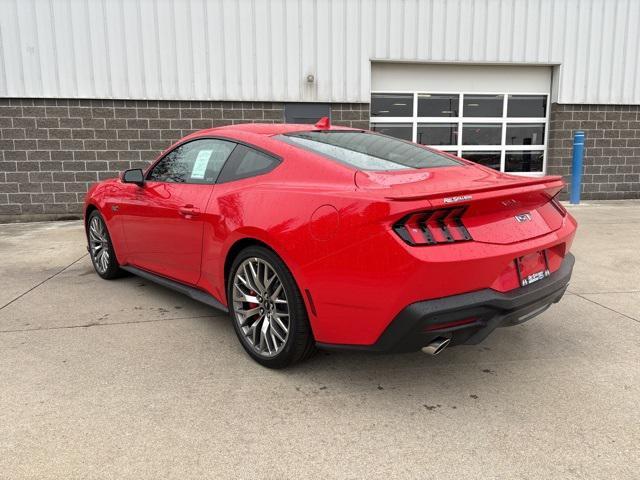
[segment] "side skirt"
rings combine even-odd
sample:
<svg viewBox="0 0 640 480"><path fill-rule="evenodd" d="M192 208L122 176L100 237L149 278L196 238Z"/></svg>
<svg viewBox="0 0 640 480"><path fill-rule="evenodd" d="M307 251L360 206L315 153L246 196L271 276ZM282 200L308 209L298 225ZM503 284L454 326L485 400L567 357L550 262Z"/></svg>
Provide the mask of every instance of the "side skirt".
<svg viewBox="0 0 640 480"><path fill-rule="evenodd" d="M178 292L188 296L197 301L201 302L226 313L228 313L228 309L213 296L203 291L146 271L132 266L121 266L122 269L142 278Z"/></svg>

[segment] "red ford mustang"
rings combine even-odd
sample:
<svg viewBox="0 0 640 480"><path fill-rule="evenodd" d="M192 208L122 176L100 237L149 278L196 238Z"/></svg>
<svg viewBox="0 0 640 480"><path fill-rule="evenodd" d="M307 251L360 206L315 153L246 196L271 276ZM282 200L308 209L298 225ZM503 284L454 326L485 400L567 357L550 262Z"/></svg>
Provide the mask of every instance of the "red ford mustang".
<svg viewBox="0 0 640 480"><path fill-rule="evenodd" d="M373 132L331 127L325 119L315 125L236 125L197 132L172 145L146 170L126 170L121 177L95 184L86 196L85 219L89 250L96 272L107 280L127 271L177 290L229 313L241 344L254 359L267 367L280 368L307 357L318 347L386 352L424 351L435 355L448 345L480 343L494 328L524 322L560 300L568 285L574 261L569 252L577 224L555 197L564 185L559 177L529 178L506 175L453 156Z"/></svg>

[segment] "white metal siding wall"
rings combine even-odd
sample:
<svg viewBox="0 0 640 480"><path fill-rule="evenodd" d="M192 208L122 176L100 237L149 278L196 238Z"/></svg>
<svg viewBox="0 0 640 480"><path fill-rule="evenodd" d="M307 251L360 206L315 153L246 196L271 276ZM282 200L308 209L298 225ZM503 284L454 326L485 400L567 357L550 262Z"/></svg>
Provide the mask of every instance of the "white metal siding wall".
<svg viewBox="0 0 640 480"><path fill-rule="evenodd" d="M383 92L406 91L430 92L503 93L542 93L549 94L551 86L551 68L542 66L516 66L494 65L489 66L450 64L421 64L391 63L373 63L371 75L371 90Z"/></svg>
<svg viewBox="0 0 640 480"><path fill-rule="evenodd" d="M0 96L29 97L188 99L365 102L370 100L370 60L523 64L559 64L557 100L561 103L640 104L640 0L23 0L0 0ZM316 76L314 84L306 83L308 73Z"/></svg>

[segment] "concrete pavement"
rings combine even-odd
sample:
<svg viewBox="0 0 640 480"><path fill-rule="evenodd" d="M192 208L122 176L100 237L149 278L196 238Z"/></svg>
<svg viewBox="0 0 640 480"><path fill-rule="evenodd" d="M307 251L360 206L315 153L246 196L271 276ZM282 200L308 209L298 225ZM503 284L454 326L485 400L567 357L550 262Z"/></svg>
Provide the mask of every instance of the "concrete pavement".
<svg viewBox="0 0 640 480"><path fill-rule="evenodd" d="M524 325L495 331L482 345L451 348L436 358L418 354L383 356L348 353L321 353L303 365L284 371L271 371L258 366L242 351L226 315L134 276L107 283L95 275L86 254L81 222L38 223L0 225L0 368L0 478L362 478L638 478L640 459L640 202L612 202L571 208L581 225L573 250L577 260L570 291L561 303Z"/></svg>

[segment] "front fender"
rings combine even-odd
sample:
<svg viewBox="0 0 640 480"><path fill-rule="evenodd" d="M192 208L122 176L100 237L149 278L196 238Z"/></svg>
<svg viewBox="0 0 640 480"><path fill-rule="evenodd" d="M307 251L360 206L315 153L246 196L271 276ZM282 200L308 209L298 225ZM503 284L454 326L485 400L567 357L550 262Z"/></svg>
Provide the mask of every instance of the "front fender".
<svg viewBox="0 0 640 480"><path fill-rule="evenodd" d="M118 197L118 184L116 179L112 179L92 185L89 189L85 197L83 211L84 224L86 229L88 212L94 207L99 211L106 223L116 255L117 259L120 264L124 264L126 260L126 253L127 251L123 229L116 212L111 208L114 203L114 199Z"/></svg>

